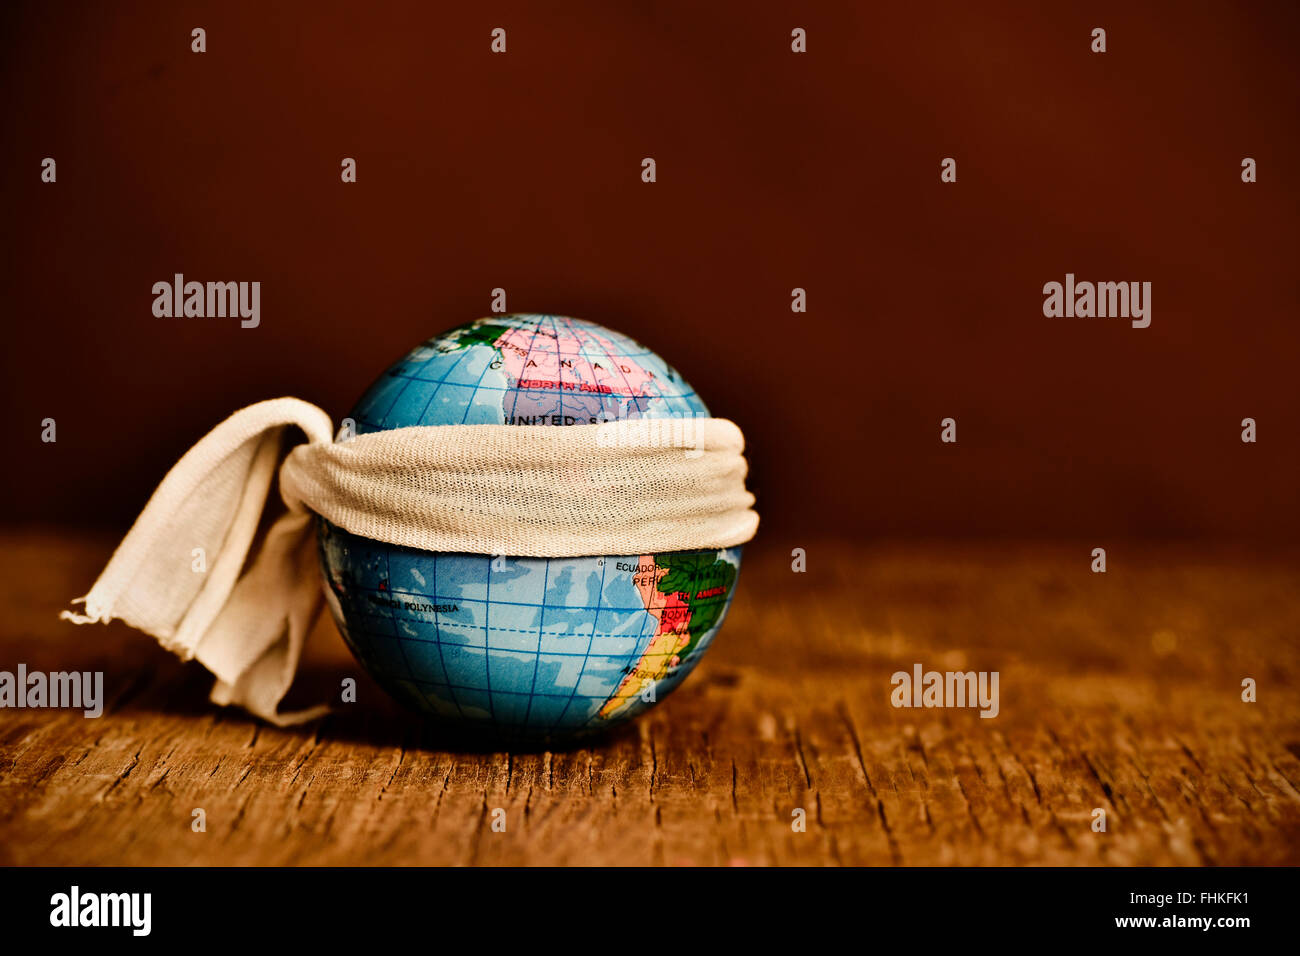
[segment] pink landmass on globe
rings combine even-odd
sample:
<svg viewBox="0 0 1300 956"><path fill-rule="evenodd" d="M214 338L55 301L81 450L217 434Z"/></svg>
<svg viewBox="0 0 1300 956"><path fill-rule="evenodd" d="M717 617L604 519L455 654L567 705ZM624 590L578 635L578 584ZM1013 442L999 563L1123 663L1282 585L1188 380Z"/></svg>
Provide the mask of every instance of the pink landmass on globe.
<svg viewBox="0 0 1300 956"><path fill-rule="evenodd" d="M501 335L493 345L502 353L505 368L515 387L523 389L562 390L636 398L657 395L659 390L653 386L654 375L631 359L617 355L617 346L598 334L587 330L584 335L592 341L583 341L569 329L561 328L556 335L539 329L512 328ZM554 343L554 348L546 347L545 338Z"/></svg>

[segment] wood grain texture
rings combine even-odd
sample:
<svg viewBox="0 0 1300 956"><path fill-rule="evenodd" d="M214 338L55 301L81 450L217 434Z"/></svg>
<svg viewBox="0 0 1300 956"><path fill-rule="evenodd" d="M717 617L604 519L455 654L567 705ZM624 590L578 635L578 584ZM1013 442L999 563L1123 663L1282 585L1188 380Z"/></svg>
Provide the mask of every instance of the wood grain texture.
<svg viewBox="0 0 1300 956"><path fill-rule="evenodd" d="M449 749L437 732L397 709L358 670L327 619L318 626L301 681L303 698L334 692L344 676L358 676L361 700L306 728L279 730L207 703L208 677L123 625L78 629L55 618L69 596L83 592L111 550L112 541L63 534L12 533L0 538L0 669L105 670L106 714L95 721L69 711L0 709L0 862L16 864L1264 864L1300 863L1300 572L1294 555L1213 554L1196 547L1110 547L1108 574L1089 573L1089 547L855 546L831 542L808 544L808 573L791 573L787 546L760 540L747 554L733 611L713 649L683 688L633 725L597 743L569 751L496 753ZM1000 671L1001 713L982 720L974 710L892 708L890 674L918 662L928 669ZM1258 681L1258 703L1241 702L1241 679ZM793 809L807 810L807 832L792 832ZM1107 811L1107 832L1091 830L1094 807ZM207 832L191 832L193 809L206 811ZM493 809L505 809L507 832L491 831Z"/></svg>

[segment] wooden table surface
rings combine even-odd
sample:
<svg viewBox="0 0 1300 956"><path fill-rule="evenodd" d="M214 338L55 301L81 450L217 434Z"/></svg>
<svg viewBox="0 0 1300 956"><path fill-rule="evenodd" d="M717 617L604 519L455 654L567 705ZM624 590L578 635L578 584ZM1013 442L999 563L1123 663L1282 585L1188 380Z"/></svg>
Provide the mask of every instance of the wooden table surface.
<svg viewBox="0 0 1300 956"><path fill-rule="evenodd" d="M210 679L198 664L183 664L125 625L79 629L55 618L69 597L85 592L115 542L63 532L0 535L0 670L104 670L107 708L97 721L59 710L0 710L0 862L23 864L1269 864L1300 862L1300 567L1297 556L1111 544L1106 575L1089 572L1091 546L873 545L758 541L748 549L732 613L703 663L676 694L611 738L569 751L493 753L448 749L437 733L393 705L359 671L324 614L301 678L307 697L359 676L360 700L305 728L281 730L206 702ZM1001 714L982 720L974 710L893 708L889 675L918 663L935 670L998 670ZM789 551L797 543L807 548L808 573L791 572ZM1241 681L1257 681L1258 702L1242 702ZM791 829L794 809L806 810L806 832ZM1091 828L1097 807L1107 814L1104 834ZM195 808L205 811L206 832L192 830ZM505 833L491 828L496 808L505 810Z"/></svg>

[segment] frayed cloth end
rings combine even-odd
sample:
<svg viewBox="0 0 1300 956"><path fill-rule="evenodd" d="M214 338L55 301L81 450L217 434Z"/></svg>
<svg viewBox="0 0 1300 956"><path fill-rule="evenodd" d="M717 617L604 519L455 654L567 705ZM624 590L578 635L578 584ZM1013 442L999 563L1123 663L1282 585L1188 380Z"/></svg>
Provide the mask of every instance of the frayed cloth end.
<svg viewBox="0 0 1300 956"><path fill-rule="evenodd" d="M70 609L66 609L60 612L59 618L80 625L98 623L107 623L112 619L110 614L101 609L87 604L89 595L73 599L70 603L74 605L79 604L86 605L87 614L78 613Z"/></svg>

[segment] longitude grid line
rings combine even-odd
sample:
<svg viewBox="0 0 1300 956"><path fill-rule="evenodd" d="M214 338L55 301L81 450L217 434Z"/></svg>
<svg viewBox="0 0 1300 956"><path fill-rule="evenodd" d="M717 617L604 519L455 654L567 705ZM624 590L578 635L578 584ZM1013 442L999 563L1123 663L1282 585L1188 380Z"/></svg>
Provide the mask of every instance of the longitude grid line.
<svg viewBox="0 0 1300 956"><path fill-rule="evenodd" d="M557 381L561 387L557 389L559 400L559 409L558 413L561 424L563 424L563 395L564 391L563 384L563 371L559 338L560 334L555 321L555 316L549 316L551 322L551 326L555 336L557 367L556 375Z"/></svg>
<svg viewBox="0 0 1300 956"><path fill-rule="evenodd" d="M412 379L406 378L398 392L393 399L385 413L376 424L380 429L384 428L383 424L411 383Z"/></svg>
<svg viewBox="0 0 1300 956"><path fill-rule="evenodd" d="M484 604L484 658L486 691L490 718L494 724L498 724L495 714L490 677L490 658L491 654L490 631L492 556L486 554L487 567L486 586L487 592ZM489 361L482 370L466 405L461 424L465 424L486 373L492 365ZM516 404L519 397L516 392Z"/></svg>
<svg viewBox="0 0 1300 956"><path fill-rule="evenodd" d="M487 576L486 587L487 599L484 606L485 617L484 628L484 636L485 640L484 651L485 680L489 714L493 724L498 724L495 714L490 678L490 658L491 654L490 637L490 624L492 559L492 555L485 555L485 559L487 563Z"/></svg>
<svg viewBox="0 0 1300 956"><path fill-rule="evenodd" d="M450 377L464 360L469 357L471 347L466 347L463 353L447 371L445 375L432 390L426 404L414 423L418 425L423 425L425 416L433 400L440 392L442 388L448 385L459 385L463 384L468 388L468 383L449 383ZM477 389L477 385L470 395L471 404ZM480 382L483 377L481 373Z"/></svg>
<svg viewBox="0 0 1300 956"><path fill-rule="evenodd" d="M466 348L464 352L440 380L435 383L438 387L434 388L420 415L416 420L417 425L422 423L431 403L443 386L448 385L450 376L470 354L470 349ZM471 392L462 420L462 425L466 420L474 398L490 364L490 361L484 367L475 386ZM488 668L487 658L490 648L487 624L487 610L485 607L485 676ZM458 713L463 717L465 712L460 704L453 685L448 681L446 685L451 692L453 701L457 708ZM443 652L442 642L439 638L437 642L440 663L445 677L449 676L445 664L445 656ZM434 610L434 623L435 633L440 636L440 624L438 620L439 611ZM433 557L434 569L434 590L436 594L437 563L438 557L435 553ZM490 677L487 690L489 702L489 711L492 712ZM416 381L429 382L429 380L416 377L411 378ZM454 385L462 385L468 388L468 383L450 383ZM392 581L390 572L389 581L391 590ZM432 603L437 606L438 602L436 598ZM398 397L405 391L405 385ZM408 670L411 670L408 661ZM456 645L460 646L472 646L470 645ZM406 659L403 651L403 659ZM394 626L396 631L396 622Z"/></svg>
<svg viewBox="0 0 1300 956"><path fill-rule="evenodd" d="M473 406L474 399L480 389L487 372L491 366L491 362L487 362L480 374L478 379L475 384L468 401L463 415L461 425L465 424L468 418L469 412Z"/></svg>
<svg viewBox="0 0 1300 956"><path fill-rule="evenodd" d="M484 609L485 613L484 632L485 641L484 658L489 713L494 724L498 723L495 716L495 709L493 704L490 677L490 656L491 652L490 637L490 611L491 601L490 597L492 569L491 564L492 556L488 555L487 560L487 599ZM521 379L532 351L533 344L536 339L536 330L530 338L529 347L525 356L524 364L521 368ZM515 394L510 417L515 419L519 397L519 391L517 386ZM469 410L472 405L467 405L462 425L467 418ZM489 366L485 367L479 378L480 384ZM539 327L541 323L536 323ZM518 378L516 384L518 387Z"/></svg>
<svg viewBox="0 0 1300 956"><path fill-rule="evenodd" d="M414 683L416 682L415 674L406 655L395 614L395 608L390 605L388 607L390 619L392 624L394 638L398 645L400 655L407 669L409 679ZM392 590L392 580L391 567L389 559L390 550L385 548L382 552L384 556L386 580L388 584L388 592L391 600Z"/></svg>
<svg viewBox="0 0 1300 956"><path fill-rule="evenodd" d="M381 429L384 427L383 424L412 381L428 382L428 380L417 376L395 373L389 370L384 373L389 376L404 379L404 384L397 394L384 414L378 422L367 422L367 424L372 424ZM401 364L404 368L412 364L407 361L410 351L394 364ZM419 347L428 347L431 341L426 339ZM445 384L446 378L444 377L441 381L434 384ZM455 364L452 368L448 370L448 374L455 369ZM421 363L427 366L427 363Z"/></svg>
<svg viewBox="0 0 1300 956"><path fill-rule="evenodd" d="M591 327L596 327L609 334L610 341L620 340L630 347L623 354L627 357L633 358L654 355L653 351L648 348L638 341L627 335L611 328L605 327L589 320L579 319L573 319L571 323L576 328L580 328L584 331L590 331Z"/></svg>
<svg viewBox="0 0 1300 956"><path fill-rule="evenodd" d="M667 395L661 385L656 386L660 397L671 410L675 401L680 406L681 414L673 416L693 420L708 416L708 410L706 404L693 387L689 386L680 373L654 352L648 350L647 354L657 359L663 364L665 373L672 372L668 380L673 383L673 395ZM692 405L691 399L694 399L702 411Z"/></svg>
<svg viewBox="0 0 1300 956"><path fill-rule="evenodd" d="M427 369L430 364L438 359L446 356L453 352L464 350L468 348L460 343L459 336L463 325L446 331L420 344L419 348L426 348L435 354L425 361L405 363L405 356L403 361L408 368L417 365L423 369ZM417 375L410 375L417 380L438 384L444 383L445 379L435 379ZM477 320L468 324L476 325ZM455 338L451 333L457 333Z"/></svg>
<svg viewBox="0 0 1300 956"><path fill-rule="evenodd" d="M575 339L578 343L579 355L592 369L594 377L594 369L592 360L586 349L586 344L581 334L584 330L571 324ZM603 397L599 392L595 397L600 403L602 411L608 414ZM617 405L617 395L611 397ZM618 419L617 412L614 420ZM598 381L593 384L600 385Z"/></svg>
<svg viewBox="0 0 1300 956"><path fill-rule="evenodd" d="M629 359L648 356L655 359L663 366L663 370L669 381L673 383L673 396L666 395L662 386L658 388L660 397L671 407L670 397L677 400L683 408L685 413L679 417L688 418L708 417L708 410L706 404L693 387L688 384L679 371L653 350L645 349L646 351L628 355ZM697 399L700 406L704 409L703 414L692 407L690 399Z"/></svg>
<svg viewBox="0 0 1300 956"><path fill-rule="evenodd" d="M679 417L686 419L694 419L700 417L699 413L692 407L689 399L699 397L693 388L683 390L674 388L674 394L668 395L658 383L658 378L654 377L656 395L643 395L647 400L646 411L651 401L656 397L664 401L670 411L673 407L673 401L680 403L683 413L675 416L670 414L668 418ZM582 336L596 337L594 333L587 329L575 327L576 335L582 357L591 365L591 359ZM623 353L622 358L635 358L648 356L658 359L667 369L667 363L653 351L647 349L635 354ZM600 351L613 361L618 368L618 357L614 356L606 346L597 341L596 344ZM619 366L619 370L631 398L633 389ZM639 414L642 410L634 397L634 403ZM677 380L683 385L687 384L678 375ZM702 398L698 404L704 405ZM611 339L609 344L616 344ZM626 340L625 336L618 336ZM642 369L648 373L649 369Z"/></svg>
<svg viewBox="0 0 1300 956"><path fill-rule="evenodd" d="M596 631L595 620L593 620L593 631L589 638L587 649L583 657L583 662L569 698L556 720L548 729L548 733L554 731L563 721L573 701L577 695L578 688L585 673L585 669L589 659ZM602 578L600 592L603 600L605 577L610 559L606 557L602 566ZM617 683L609 695L605 695L603 699L607 701L617 690ZM638 635L638 647L641 639L645 636L643 623L642 633ZM646 615L650 620L654 620L647 610ZM641 556L637 556L636 560L639 566ZM599 613L599 604L596 611L597 620ZM583 699L602 699L586 697Z"/></svg>
<svg viewBox="0 0 1300 956"><path fill-rule="evenodd" d="M540 648L545 617L546 601L546 594L549 577L550 558L546 558L544 568L544 580L541 601L539 608L539 617L537 643L537 649L535 657L534 672L530 689L529 700L524 717L523 724L527 726L531 712L532 698L536 691L536 683L540 662Z"/></svg>
<svg viewBox="0 0 1300 956"><path fill-rule="evenodd" d="M641 417L641 408L639 399L621 367L619 358L613 355L605 345L599 341L599 337L592 333L587 333L597 340L596 344L599 348L613 364L619 375L623 380L628 395L637 411L638 417ZM649 403L647 398L647 408Z"/></svg>
<svg viewBox="0 0 1300 956"><path fill-rule="evenodd" d="M405 640L400 636L395 616L395 609L390 606L389 611L394 631L394 636L398 643L401 656L407 668L410 679L414 682L416 679L403 645ZM376 425L381 428L386 421L412 381L427 381L415 376L407 376L403 375L404 383L387 410ZM422 420L432 399L437 393L450 375L468 354L468 349L465 355L460 356L440 382L438 388L434 388L429 400L422 411L420 417L416 419L417 424ZM384 550L385 562L390 599L392 595L393 583L389 558L389 550ZM440 662L442 666L444 677L447 676L445 661L440 640L437 642ZM452 698L459 714L463 719L464 712L452 688ZM434 611L434 622L435 634L438 634L437 612ZM434 579L436 592L436 565L437 557L435 553L434 558Z"/></svg>
<svg viewBox="0 0 1300 956"><path fill-rule="evenodd" d="M529 340L529 346L525 355L520 374L516 379L516 385L514 391L514 400L509 418L513 421L517 416L517 409L520 393L519 383L523 380L523 376L526 372L527 363L530 359L533 346L537 336L537 331L535 330ZM541 323L533 323L539 328Z"/></svg>
<svg viewBox="0 0 1300 956"><path fill-rule="evenodd" d="M579 320L573 320L566 316L562 316L569 333L577 344L577 351L569 354L569 358L580 358L589 365L594 365L591 361L591 356L586 348L588 344L586 338L595 337L595 333L590 330ZM606 358L611 360L623 380L623 384L628 386L628 395L632 398L632 384L623 373L623 369L619 368L619 363L612 352L601 345L601 350ZM625 352L620 358L628 359L639 358L646 355L654 356L654 352L647 349L643 351L638 351L635 355ZM559 335L556 329L555 356L556 363L561 361L567 353L559 347ZM594 398L601 402L602 395L598 392L594 394ZM607 332L615 332L611 329L603 329ZM602 382L596 381L592 385L598 385ZM564 381L563 372L559 380ZM604 403L600 402L603 408ZM640 406L637 407L640 412ZM595 371L594 367L591 371Z"/></svg>
<svg viewBox="0 0 1300 956"><path fill-rule="evenodd" d="M437 603L435 599L434 624L435 641L437 645L440 665L454 704L460 717L464 719L464 711L460 704L446 667L441 636L441 625L439 619L439 613L436 609ZM437 589L437 574L439 555L433 551L432 560L434 569L433 584L435 594Z"/></svg>

